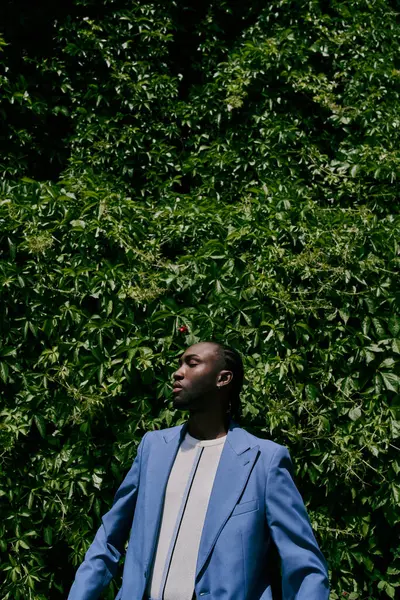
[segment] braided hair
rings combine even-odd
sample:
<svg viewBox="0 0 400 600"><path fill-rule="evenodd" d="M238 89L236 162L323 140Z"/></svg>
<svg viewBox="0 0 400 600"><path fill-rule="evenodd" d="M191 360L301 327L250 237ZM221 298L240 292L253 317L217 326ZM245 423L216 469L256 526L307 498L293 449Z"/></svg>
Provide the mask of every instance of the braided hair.
<svg viewBox="0 0 400 600"><path fill-rule="evenodd" d="M218 347L220 356L222 363L222 368L231 371L233 375L232 381L229 385L230 390L230 394L229 398L230 402L230 415L235 420L239 420L241 416L241 409L242 411L240 395L243 386L244 376L244 370L242 358L239 353L235 349L218 342L214 342Z"/></svg>

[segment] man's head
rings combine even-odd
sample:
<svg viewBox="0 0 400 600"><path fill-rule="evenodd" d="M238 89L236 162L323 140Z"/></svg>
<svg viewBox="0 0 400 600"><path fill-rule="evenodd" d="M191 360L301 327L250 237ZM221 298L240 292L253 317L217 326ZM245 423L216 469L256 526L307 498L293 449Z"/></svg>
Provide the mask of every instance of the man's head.
<svg viewBox="0 0 400 600"><path fill-rule="evenodd" d="M178 370L173 374L174 382L174 407L189 410L193 412L205 412L217 410L224 412L230 411L233 417L238 418L240 410L240 400L239 396L243 381L243 365L240 355L234 350L216 342L201 342L188 347L180 358Z"/></svg>

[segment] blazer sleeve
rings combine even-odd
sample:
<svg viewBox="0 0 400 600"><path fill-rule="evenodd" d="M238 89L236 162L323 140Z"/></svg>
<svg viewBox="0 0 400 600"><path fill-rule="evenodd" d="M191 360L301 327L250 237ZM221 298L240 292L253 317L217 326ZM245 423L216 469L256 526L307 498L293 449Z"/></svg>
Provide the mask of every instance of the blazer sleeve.
<svg viewBox="0 0 400 600"><path fill-rule="evenodd" d="M139 444L137 454L132 466L115 495L112 507L102 518L102 523L97 532L95 537L75 575L75 579L68 596L68 600L97 600L103 590L115 575L119 560L124 550L125 543L128 537L134 515L140 478L142 451L147 432Z"/></svg>
<svg viewBox="0 0 400 600"><path fill-rule="evenodd" d="M282 586L282 592L283 600L329 600L329 585L327 567L325 560L319 548L313 533L307 512L300 494L296 487L291 475L292 471L292 464L288 450L284 446L279 446L272 458L267 477L265 494L266 502L266 515L271 534L281 558Z"/></svg>

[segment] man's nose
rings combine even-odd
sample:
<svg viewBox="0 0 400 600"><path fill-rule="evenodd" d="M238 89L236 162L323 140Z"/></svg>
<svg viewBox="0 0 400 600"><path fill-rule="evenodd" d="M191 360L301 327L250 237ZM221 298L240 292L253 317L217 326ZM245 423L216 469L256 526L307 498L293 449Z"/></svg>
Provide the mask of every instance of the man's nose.
<svg viewBox="0 0 400 600"><path fill-rule="evenodd" d="M179 367L173 374L173 378L174 380L178 380L183 378L182 367Z"/></svg>

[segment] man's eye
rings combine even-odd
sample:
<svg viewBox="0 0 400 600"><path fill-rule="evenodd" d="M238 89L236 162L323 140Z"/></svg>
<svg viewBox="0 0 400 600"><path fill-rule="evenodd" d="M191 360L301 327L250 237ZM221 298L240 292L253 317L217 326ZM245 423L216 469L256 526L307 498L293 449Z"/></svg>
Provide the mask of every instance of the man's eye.
<svg viewBox="0 0 400 600"><path fill-rule="evenodd" d="M189 363L189 366L197 366L198 363L192 362L193 363Z"/></svg>

